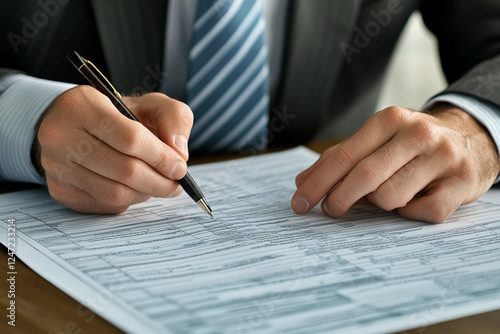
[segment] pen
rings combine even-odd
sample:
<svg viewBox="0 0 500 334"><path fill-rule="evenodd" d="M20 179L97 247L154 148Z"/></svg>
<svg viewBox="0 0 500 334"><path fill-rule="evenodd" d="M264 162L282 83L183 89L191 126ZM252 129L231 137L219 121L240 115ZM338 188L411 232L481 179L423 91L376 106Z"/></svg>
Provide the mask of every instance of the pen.
<svg viewBox="0 0 500 334"><path fill-rule="evenodd" d="M102 73L98 70L96 66L86 59L82 57L75 51L68 53L67 57L69 60L78 70L96 89L109 98L115 107L125 116L132 120L139 122L137 118L132 113L121 100L121 96ZM212 211L208 203L201 190L187 171L185 176L178 181L186 193L206 212L213 217Z"/></svg>

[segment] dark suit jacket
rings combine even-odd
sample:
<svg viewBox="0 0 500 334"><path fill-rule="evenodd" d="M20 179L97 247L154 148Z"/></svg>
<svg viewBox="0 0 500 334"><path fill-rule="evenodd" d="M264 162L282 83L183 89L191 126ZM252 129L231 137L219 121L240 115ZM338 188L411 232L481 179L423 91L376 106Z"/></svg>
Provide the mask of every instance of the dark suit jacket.
<svg viewBox="0 0 500 334"><path fill-rule="evenodd" d="M326 126L343 133L356 129L372 114L384 72L398 37L411 13L420 9L427 26L438 38L443 68L450 85L446 90L472 95L500 106L500 2L493 0L460 1L449 0L292 0L290 5L286 48L279 95L271 104L281 113L271 113L272 144L296 144L309 139ZM120 91L127 93L146 79L150 81L162 62L167 0L102 0L80 1L58 0L1 0L0 5L0 65L5 73L14 69L42 78L78 83L85 83L65 58L67 51L78 50L108 74Z"/></svg>

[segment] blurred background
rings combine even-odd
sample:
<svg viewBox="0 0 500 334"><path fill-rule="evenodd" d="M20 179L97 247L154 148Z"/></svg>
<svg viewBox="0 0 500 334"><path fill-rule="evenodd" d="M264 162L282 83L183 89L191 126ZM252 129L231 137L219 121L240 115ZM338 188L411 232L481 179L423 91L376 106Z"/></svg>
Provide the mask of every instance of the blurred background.
<svg viewBox="0 0 500 334"><path fill-rule="evenodd" d="M381 96L376 110L380 110L386 107L394 105L414 109L420 109L425 102L431 97L442 90L446 84L440 65L437 48L437 44L435 38L426 28L419 13L415 13L411 17L399 41L392 59L390 65L383 87Z"/></svg>

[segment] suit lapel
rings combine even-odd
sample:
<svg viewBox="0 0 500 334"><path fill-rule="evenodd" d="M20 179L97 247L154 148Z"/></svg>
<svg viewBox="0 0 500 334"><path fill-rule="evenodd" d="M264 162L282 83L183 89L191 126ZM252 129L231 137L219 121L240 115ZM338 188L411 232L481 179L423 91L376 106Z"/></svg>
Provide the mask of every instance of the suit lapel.
<svg viewBox="0 0 500 334"><path fill-rule="evenodd" d="M127 93L143 88L147 91L152 82L148 82L155 73L159 74L158 70L162 63L164 36L167 1L161 0L144 2L139 0L109 0L105 1L99 0L91 0L100 36L100 40L112 81L118 90Z"/></svg>
<svg viewBox="0 0 500 334"><path fill-rule="evenodd" d="M342 41L348 41L359 12L361 0L338 0L334 1L326 0L309 0L305 1L294 1L291 10L290 29L284 69L283 82L279 108L281 114L285 111L289 116L289 121L280 133L275 133L275 144L302 142L310 138L327 115L327 105L341 64L342 56L339 46Z"/></svg>

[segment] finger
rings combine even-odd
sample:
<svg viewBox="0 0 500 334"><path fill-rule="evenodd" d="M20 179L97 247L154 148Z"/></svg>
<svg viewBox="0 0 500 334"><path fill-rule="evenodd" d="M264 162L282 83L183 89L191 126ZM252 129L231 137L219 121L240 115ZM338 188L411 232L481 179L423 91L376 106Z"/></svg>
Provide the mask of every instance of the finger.
<svg viewBox="0 0 500 334"><path fill-rule="evenodd" d="M404 145L393 143L398 140L393 140L359 163L344 179L341 183L326 196L322 203L322 207L325 213L333 217L337 217L342 215L355 203L365 196L375 191L395 173L415 157L416 153L412 150L408 150Z"/></svg>
<svg viewBox="0 0 500 334"><path fill-rule="evenodd" d="M433 159L421 154L404 166L382 184L373 192L367 195L367 199L373 204L382 209L389 211L406 206L415 196L431 183L442 176L445 164L439 159Z"/></svg>
<svg viewBox="0 0 500 334"><path fill-rule="evenodd" d="M89 194L74 186L67 184L62 184L57 181L49 183L48 189L51 196L53 198L60 203L75 211L87 214L119 214L125 212L128 208L128 206L122 207L112 207L112 208L97 200Z"/></svg>
<svg viewBox="0 0 500 334"><path fill-rule="evenodd" d="M367 123L350 138L341 144L330 156L327 160L317 167L301 185L297 190L292 199L292 208L298 213L304 213L310 210L358 164L363 159L371 154L390 140L402 124L406 122L411 112L401 108L389 108L375 115L367 121Z"/></svg>
<svg viewBox="0 0 500 334"><path fill-rule="evenodd" d="M145 162L159 173L168 178L176 180L180 179L186 174L187 168L185 160L173 149L163 142L144 126L138 122L130 120L115 110L111 103L106 108L96 111L96 117L87 117L83 122L83 128L89 133L94 134L99 124L98 120L107 119L113 126L109 131L101 132L98 138L116 150L122 153L139 159Z"/></svg>
<svg viewBox="0 0 500 334"><path fill-rule="evenodd" d="M341 182L333 186L323 201L322 207L326 213L334 217L341 216L355 203L365 196L373 192L403 166L413 159L418 153L414 145L407 141L400 140L401 134L399 134L367 157L356 164L356 165ZM324 165L325 173L330 169L328 165Z"/></svg>
<svg viewBox="0 0 500 334"><path fill-rule="evenodd" d="M129 119L118 112L109 99L92 87L86 86L78 86L56 98L53 109L59 112L52 115L51 124L57 123L61 126L65 125L69 130L76 129L83 129L122 153L133 156L144 161L164 176L173 179L179 179L185 175L186 171L185 159L172 148L163 142L143 125ZM54 131L45 131L48 139L53 135ZM40 131L44 133L42 126ZM131 99L126 101L135 101Z"/></svg>
<svg viewBox="0 0 500 334"><path fill-rule="evenodd" d="M352 150L350 143L346 142L337 148L328 156L326 156L315 164L310 170L306 171L306 177L300 176L298 183L300 183L292 199L292 208L297 213L305 213L309 211L332 189L338 184L351 169L358 158L358 152Z"/></svg>
<svg viewBox="0 0 500 334"><path fill-rule="evenodd" d="M333 146L327 149L314 164L296 176L295 182L298 189L312 173L313 174L321 165L327 161L332 153L332 152L336 150L340 144L341 143L338 144Z"/></svg>
<svg viewBox="0 0 500 334"><path fill-rule="evenodd" d="M193 114L190 108L185 104L160 93L151 93L133 99L132 106L133 111L144 125L153 133L169 146L175 149L186 161L189 157L188 146L188 139L193 123ZM129 99L124 101L129 103Z"/></svg>
<svg viewBox="0 0 500 334"><path fill-rule="evenodd" d="M117 214L122 213L128 209L128 205L121 207L112 207L98 200L86 192L79 188L65 182L61 182L56 178L49 177L48 175L47 180L48 189L51 197L60 203L76 211L83 213L108 214Z"/></svg>
<svg viewBox="0 0 500 334"><path fill-rule="evenodd" d="M72 186L79 189L93 197L97 202L102 203L101 206L110 209L127 207L133 204L140 203L146 201L150 196L138 192L123 184L106 178L98 174L92 172L81 166L77 165L64 175L64 181L62 182L51 177L51 181ZM61 194L56 194L55 200L61 200ZM66 201L69 199L64 199L62 200Z"/></svg>
<svg viewBox="0 0 500 334"><path fill-rule="evenodd" d="M120 207L111 207L99 201L84 191L72 185L66 183L62 183L55 179L48 179L48 189L51 196L53 198L60 203L77 212L88 214L119 214L125 212L128 208L128 206Z"/></svg>
<svg viewBox="0 0 500 334"><path fill-rule="evenodd" d="M432 183L426 188L423 196L417 196L404 207L397 210L401 216L409 219L437 223L444 221L462 205L464 193L461 181L457 178L446 178Z"/></svg>
<svg viewBox="0 0 500 334"><path fill-rule="evenodd" d="M406 204L415 194L432 181L441 173L445 165L439 157L429 157L421 146L415 142L421 131L419 127L415 127L400 132L386 144L369 156L358 163L337 187L329 193L322 206L324 210L334 217L341 216L356 202L365 195L374 204L388 211Z"/></svg>
<svg viewBox="0 0 500 334"><path fill-rule="evenodd" d="M138 192L153 197L171 197L179 192L179 183L168 178L158 173L143 161L119 152L97 139L90 136L86 139L88 143L84 156L79 161L74 161L89 170L106 178L126 185Z"/></svg>

